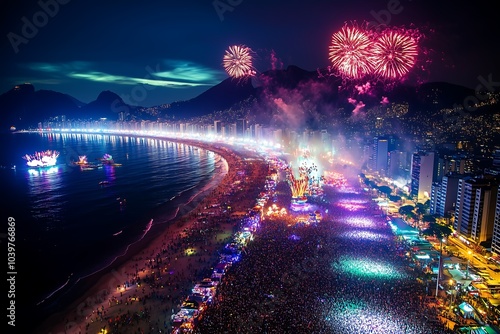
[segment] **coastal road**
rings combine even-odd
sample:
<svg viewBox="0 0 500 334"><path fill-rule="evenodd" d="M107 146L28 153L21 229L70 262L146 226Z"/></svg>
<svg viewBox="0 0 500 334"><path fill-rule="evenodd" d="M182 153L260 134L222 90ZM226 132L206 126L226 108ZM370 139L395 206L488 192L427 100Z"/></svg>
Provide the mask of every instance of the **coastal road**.
<svg viewBox="0 0 500 334"><path fill-rule="evenodd" d="M500 268L495 264L488 261L483 255L475 253L474 251L465 245L458 239L451 236L448 238L448 242L453 245L456 246L459 251L459 257L469 261L472 267L482 271L486 271L489 275L491 279L497 282L500 282Z"/></svg>

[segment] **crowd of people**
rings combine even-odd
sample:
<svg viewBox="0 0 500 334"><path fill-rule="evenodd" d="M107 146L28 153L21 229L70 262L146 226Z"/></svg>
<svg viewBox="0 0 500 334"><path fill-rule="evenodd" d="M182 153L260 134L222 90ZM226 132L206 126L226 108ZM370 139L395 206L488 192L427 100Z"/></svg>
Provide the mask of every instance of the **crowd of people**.
<svg viewBox="0 0 500 334"><path fill-rule="evenodd" d="M196 334L219 333L405 333L415 334L453 333L437 320L437 310L428 307L425 287L418 281L415 273L409 269L407 260L401 250L402 246L393 234L384 217L371 203L370 198L361 193L346 193L327 191L322 205L326 215L320 223L307 225L301 224L290 225L283 219L265 220L252 243L247 248L247 255L227 273L217 290L217 303L209 308L204 314L195 330ZM352 199L356 207L344 206L346 200Z"/></svg>
<svg viewBox="0 0 500 334"><path fill-rule="evenodd" d="M263 218L253 240L246 245L241 261L234 263L221 279L212 302L196 319L195 326L185 331L193 334L228 333L385 333L401 333L418 334L453 333L438 320L436 310L428 307L425 287L416 278L416 273L410 270L401 245L393 234L384 217L372 203L368 195L356 192L344 193L333 187L324 191L321 198L314 198L315 204L321 206L322 220L312 224L293 224L292 212L286 217ZM177 228L165 233L160 242L137 255L132 262L124 266L122 278L115 291L99 296L99 301L77 309L76 319L85 320L72 327L66 326L67 332L82 333L98 332L102 329L112 333L172 333L173 320L196 283L213 274L214 267L220 259L220 251L241 227L242 217L234 214L240 210L245 217L254 206L256 198L264 192L264 180L274 168L258 160L240 159L234 153L222 152L228 161L232 171L198 208L178 222ZM278 180L277 189L265 189L281 208L290 204L291 194L286 192L285 180ZM356 205L345 205L351 200Z"/></svg>

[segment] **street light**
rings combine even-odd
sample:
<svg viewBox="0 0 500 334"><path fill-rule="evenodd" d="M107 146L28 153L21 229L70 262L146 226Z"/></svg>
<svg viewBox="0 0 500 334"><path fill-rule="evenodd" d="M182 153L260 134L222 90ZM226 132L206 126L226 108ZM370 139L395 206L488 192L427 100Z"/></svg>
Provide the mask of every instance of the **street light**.
<svg viewBox="0 0 500 334"><path fill-rule="evenodd" d="M450 278L449 283L450 301L450 312L453 308L453 306L455 301L455 297L457 292L456 287L454 284L454 280Z"/></svg>
<svg viewBox="0 0 500 334"><path fill-rule="evenodd" d="M436 284L436 291L435 296L437 299L438 295L439 283L441 270L442 252L442 244L444 240L443 238L440 238L440 249L438 265L438 270Z"/></svg>

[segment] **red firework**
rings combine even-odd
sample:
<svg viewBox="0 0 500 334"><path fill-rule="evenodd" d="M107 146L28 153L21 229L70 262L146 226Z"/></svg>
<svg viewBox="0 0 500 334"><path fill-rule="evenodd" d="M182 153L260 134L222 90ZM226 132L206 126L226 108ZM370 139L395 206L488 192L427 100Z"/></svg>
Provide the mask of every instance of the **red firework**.
<svg viewBox="0 0 500 334"><path fill-rule="evenodd" d="M332 41L329 47L329 58L331 61L334 68L339 72L341 76L356 79L360 78L372 72L372 66L369 58L372 56L372 43L367 33L355 27L349 27L345 26L340 30L332 35Z"/></svg>
<svg viewBox="0 0 500 334"><path fill-rule="evenodd" d="M224 68L229 75L234 78L241 78L255 75L255 71L252 64L252 57L250 48L242 45L233 45L228 48L225 53L223 57L223 64Z"/></svg>
<svg viewBox="0 0 500 334"><path fill-rule="evenodd" d="M383 78L394 79L405 76L415 64L418 53L417 43L415 39L400 32L390 30L383 33L375 42L373 46L373 55L372 60L373 72L374 74Z"/></svg>

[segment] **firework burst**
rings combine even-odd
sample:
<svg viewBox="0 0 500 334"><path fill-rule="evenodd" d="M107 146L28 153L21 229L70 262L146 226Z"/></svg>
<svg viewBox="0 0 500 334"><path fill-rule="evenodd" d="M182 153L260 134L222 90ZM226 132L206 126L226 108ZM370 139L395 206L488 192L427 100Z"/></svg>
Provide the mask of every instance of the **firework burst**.
<svg viewBox="0 0 500 334"><path fill-rule="evenodd" d="M27 161L26 164L30 167L50 167L55 166L57 162L57 158L59 157L59 151L47 150L46 151L36 152L31 155L26 154L23 158Z"/></svg>
<svg viewBox="0 0 500 334"><path fill-rule="evenodd" d="M400 32L389 30L381 35L375 42L372 49L373 53L372 62L374 74L383 78L395 79L405 76L411 69L414 66L418 52L417 43L415 39Z"/></svg>
<svg viewBox="0 0 500 334"><path fill-rule="evenodd" d="M256 73L253 67L253 59L251 53L252 53L250 48L243 45L233 45L228 48L225 53L223 57L223 66L226 71L231 77L236 78L242 78L252 76Z"/></svg>
<svg viewBox="0 0 500 334"><path fill-rule="evenodd" d="M386 83L404 79L415 65L419 54L418 41L421 36L418 30L401 28L388 28L380 33L369 29L364 26L346 25L332 35L332 41L329 47L329 59L331 63L331 74L339 75L345 80L376 80L382 80Z"/></svg>
<svg viewBox="0 0 500 334"><path fill-rule="evenodd" d="M372 72L372 66L370 60L372 53L372 43L367 33L355 27L344 26L341 30L332 35L332 41L329 47L329 58L334 68L344 77L356 79L360 78Z"/></svg>

